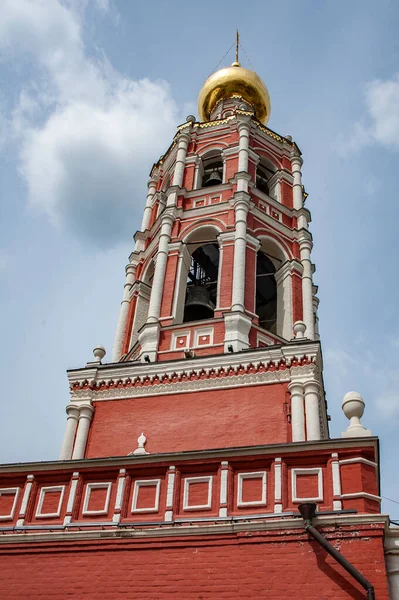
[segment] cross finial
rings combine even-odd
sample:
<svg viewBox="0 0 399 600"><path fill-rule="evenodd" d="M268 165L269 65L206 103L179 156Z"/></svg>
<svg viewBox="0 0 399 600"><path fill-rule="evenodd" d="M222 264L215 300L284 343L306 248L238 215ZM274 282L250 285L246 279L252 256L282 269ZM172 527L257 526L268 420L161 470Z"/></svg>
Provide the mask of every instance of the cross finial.
<svg viewBox="0 0 399 600"><path fill-rule="evenodd" d="M236 33L236 57L235 62L239 64L239 33L237 28Z"/></svg>

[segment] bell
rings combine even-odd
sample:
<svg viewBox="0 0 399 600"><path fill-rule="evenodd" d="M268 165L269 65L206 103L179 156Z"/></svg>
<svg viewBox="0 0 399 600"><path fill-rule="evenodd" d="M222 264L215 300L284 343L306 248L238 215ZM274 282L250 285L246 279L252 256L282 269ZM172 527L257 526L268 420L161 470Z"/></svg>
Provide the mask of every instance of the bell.
<svg viewBox="0 0 399 600"><path fill-rule="evenodd" d="M209 292L207 288L201 285L196 285L188 289L187 299L184 312L184 322L188 322L213 318L215 305L211 302Z"/></svg>
<svg viewBox="0 0 399 600"><path fill-rule="evenodd" d="M222 179L217 169L213 169L209 177L206 181L204 185L204 187L208 187L212 186L219 185L222 183Z"/></svg>

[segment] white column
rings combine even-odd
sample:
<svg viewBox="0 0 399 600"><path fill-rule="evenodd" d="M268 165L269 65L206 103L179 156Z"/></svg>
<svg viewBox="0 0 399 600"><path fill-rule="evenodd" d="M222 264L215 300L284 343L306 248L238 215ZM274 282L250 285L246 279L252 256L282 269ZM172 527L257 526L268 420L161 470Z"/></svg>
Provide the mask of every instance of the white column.
<svg viewBox="0 0 399 600"><path fill-rule="evenodd" d="M291 160L292 169L293 177L293 205L294 209L299 210L303 207L303 195L302 184L301 167L303 162L300 156L294 156Z"/></svg>
<svg viewBox="0 0 399 600"><path fill-rule="evenodd" d="M151 220L152 208L153 197L155 193L156 189L156 182L154 179L150 178L148 182L148 192L146 200L146 205L144 211L141 228L141 231L144 231L149 228L150 220Z"/></svg>
<svg viewBox="0 0 399 600"><path fill-rule="evenodd" d="M247 194L240 194L238 191L239 197L235 203L235 229L234 252L233 279L232 302L232 311L244 311L245 274L246 254L247 228L247 216L249 208L249 199L247 199Z"/></svg>
<svg viewBox="0 0 399 600"><path fill-rule="evenodd" d="M163 292L168 255L169 245L173 223L173 216L169 213L164 213L161 218L161 229L157 254L155 264L155 270L154 274L148 313L147 323L157 323L159 319Z"/></svg>
<svg viewBox="0 0 399 600"><path fill-rule="evenodd" d="M79 423L73 452L72 459L80 459L84 458L89 429L92 418L94 412L94 408L90 405L84 405L79 408L80 413L79 418Z"/></svg>
<svg viewBox="0 0 399 600"><path fill-rule="evenodd" d="M293 324L292 311L292 283L291 264L287 261L275 272L275 277L277 288L277 311L276 334L287 340L291 340L292 336L292 328Z"/></svg>
<svg viewBox="0 0 399 600"><path fill-rule="evenodd" d="M173 306L172 310L173 318L173 322L178 324L183 322L184 312L184 305L187 283L187 276L189 271L191 260L191 255L186 244L182 243L179 251L179 255L177 269L177 274L174 293Z"/></svg>
<svg viewBox="0 0 399 600"><path fill-rule="evenodd" d="M315 295L317 292L317 286L313 286L313 302L314 324L314 337L315 341L320 339L319 330L319 321L318 314L319 298Z"/></svg>
<svg viewBox="0 0 399 600"><path fill-rule="evenodd" d="M334 499L333 500L333 510L342 510L342 502L339 498L341 497L341 490L340 471L340 467L337 453L332 453L332 459L331 464L332 472L333 494Z"/></svg>
<svg viewBox="0 0 399 600"><path fill-rule="evenodd" d="M228 461L222 461L221 465L220 476L220 500L219 517L227 517L228 489Z"/></svg>
<svg viewBox="0 0 399 600"><path fill-rule="evenodd" d="M239 143L238 169L238 172L248 172L249 145L249 137L250 123L247 121L238 121Z"/></svg>
<svg viewBox="0 0 399 600"><path fill-rule="evenodd" d="M305 426L304 403L303 383L293 381L287 386L291 396L291 416L292 438L292 442L305 441Z"/></svg>
<svg viewBox="0 0 399 600"><path fill-rule="evenodd" d="M321 440L320 414L319 403L320 385L315 381L304 382L305 400L306 426L307 440Z"/></svg>
<svg viewBox="0 0 399 600"><path fill-rule="evenodd" d="M178 137L178 148L176 157L176 161L172 185L182 187L184 173L187 150L188 144L191 139L189 133L183 131Z"/></svg>
<svg viewBox="0 0 399 600"><path fill-rule="evenodd" d="M126 329L128 315L130 303L130 290L135 278L136 266L135 264L130 264L126 266L126 278L124 288L123 298L120 309L113 350L112 361L117 362L119 361L121 354L122 346Z"/></svg>
<svg viewBox="0 0 399 600"><path fill-rule="evenodd" d="M312 241L303 237L299 239L301 263L303 267L302 282L303 317L303 320L306 325L306 338L313 340L314 338L314 324L313 301L312 267L310 255L312 247Z"/></svg>
<svg viewBox="0 0 399 600"><path fill-rule="evenodd" d="M79 407L70 403L66 408L67 416L67 423L60 454L59 460L69 460L71 459L75 436L79 418Z"/></svg>

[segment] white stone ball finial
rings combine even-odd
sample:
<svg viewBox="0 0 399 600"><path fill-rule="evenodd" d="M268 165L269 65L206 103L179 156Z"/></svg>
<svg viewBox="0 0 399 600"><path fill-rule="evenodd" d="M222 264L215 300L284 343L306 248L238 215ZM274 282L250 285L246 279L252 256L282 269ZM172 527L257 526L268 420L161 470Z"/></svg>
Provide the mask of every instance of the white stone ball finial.
<svg viewBox="0 0 399 600"><path fill-rule="evenodd" d="M104 347L102 346L96 346L93 350L93 354L95 358L95 362L101 363L102 360L106 354L106 351Z"/></svg>
<svg viewBox="0 0 399 600"><path fill-rule="evenodd" d="M350 421L350 423L347 430L342 433L342 437L359 437L372 436L371 431L367 429L362 425L360 420L363 415L365 406L363 399L359 393L352 391L345 394L342 404L342 409L345 415Z"/></svg>
<svg viewBox="0 0 399 600"><path fill-rule="evenodd" d="M295 339L303 339L305 338L306 324L302 321L296 321L293 326L293 331Z"/></svg>

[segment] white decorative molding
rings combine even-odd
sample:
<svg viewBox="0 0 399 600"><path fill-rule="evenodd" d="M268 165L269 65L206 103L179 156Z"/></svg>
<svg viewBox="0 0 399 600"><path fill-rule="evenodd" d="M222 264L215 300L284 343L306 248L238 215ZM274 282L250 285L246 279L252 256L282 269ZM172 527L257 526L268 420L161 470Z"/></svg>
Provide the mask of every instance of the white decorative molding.
<svg viewBox="0 0 399 600"><path fill-rule="evenodd" d="M220 505L224 505L219 508L219 517L227 517L227 511L228 489L228 461L221 461L220 482Z"/></svg>
<svg viewBox="0 0 399 600"><path fill-rule="evenodd" d="M375 468L379 467L378 466L377 462L371 461L362 457L352 457L354 458L340 460L339 463L340 465L351 464L362 463L373 467Z"/></svg>
<svg viewBox="0 0 399 600"><path fill-rule="evenodd" d="M10 512L7 514L0 514L0 521L13 519L18 499L20 491L20 487L14 487L12 488L0 488L0 496L7 496L14 495L14 498L12 506Z"/></svg>
<svg viewBox="0 0 399 600"><path fill-rule="evenodd" d="M55 486L41 487L40 491L38 503L35 515L36 518L55 518L60 517L62 504L64 496L65 490L65 485L61 485L59 486ZM48 513L42 513L43 505L46 493L52 493L54 492L59 492L60 496L58 506L56 512Z"/></svg>
<svg viewBox="0 0 399 600"><path fill-rule="evenodd" d="M313 501L318 502L323 502L323 477L322 468L295 468L291 470L292 486L292 501L295 502ZM318 494L316 497L312 496L306 497L299 497L297 493L297 477L302 475L317 475L318 481Z"/></svg>
<svg viewBox="0 0 399 600"><path fill-rule="evenodd" d="M134 487L132 503L131 512L134 513L138 513L159 512L159 503L161 480L159 479L153 479L151 480L136 480L134 483ZM155 499L154 506L146 507L142 508L138 508L137 505L139 494L140 487L155 487Z"/></svg>
<svg viewBox="0 0 399 600"><path fill-rule="evenodd" d="M383 500L380 496L365 492L356 492L352 493L342 494L341 497L342 499L361 498L370 499L380 503Z"/></svg>
<svg viewBox="0 0 399 600"><path fill-rule="evenodd" d="M197 510L210 509L212 506L212 494L213 476L201 476L197 477L190 477L184 479L183 506L183 510L188 511L193 510ZM208 496L206 504L198 505L189 505L189 491L190 485L196 483L208 483Z"/></svg>
<svg viewBox="0 0 399 600"><path fill-rule="evenodd" d="M275 340L274 338L263 333L257 332L257 344L255 344L259 347L261 342L267 346L273 345L275 344Z"/></svg>
<svg viewBox="0 0 399 600"><path fill-rule="evenodd" d="M83 507L82 514L83 516L100 515L106 514L108 513L112 482L100 482L96 483L87 483L86 487ZM98 510L89 510L88 508L90 500L91 492L96 489L107 489L106 496L103 508Z"/></svg>
<svg viewBox="0 0 399 600"><path fill-rule="evenodd" d="M203 328L198 328L194 330L194 343L193 347L199 347L197 348L205 347L213 345L214 337L214 327L201 327ZM210 337L208 341L205 338ZM200 339L204 337L205 339Z"/></svg>
<svg viewBox="0 0 399 600"><path fill-rule="evenodd" d="M173 331L171 339L171 345L170 350L184 350L190 348L190 342L191 332L190 328L185 330L181 330ZM184 342L184 338L187 340Z"/></svg>
<svg viewBox="0 0 399 600"><path fill-rule="evenodd" d="M237 479L237 507L260 506L265 506L267 503L267 492L266 475L266 471L262 471L258 472L239 473ZM261 479L262 485L262 495L260 500L247 501L243 501L242 497L243 495L243 480L247 479Z"/></svg>

